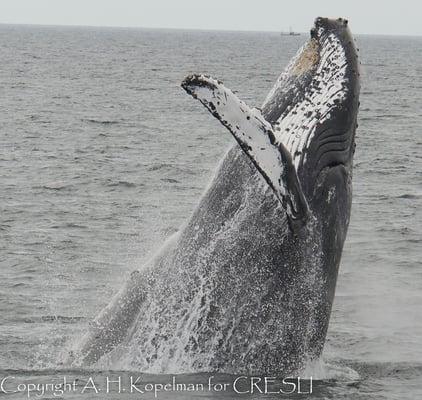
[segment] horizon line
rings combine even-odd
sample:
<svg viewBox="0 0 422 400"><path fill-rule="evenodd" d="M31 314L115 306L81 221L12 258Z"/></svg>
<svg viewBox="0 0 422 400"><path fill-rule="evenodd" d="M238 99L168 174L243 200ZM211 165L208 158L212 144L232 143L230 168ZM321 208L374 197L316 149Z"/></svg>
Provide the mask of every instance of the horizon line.
<svg viewBox="0 0 422 400"><path fill-rule="evenodd" d="M285 33L285 31L280 30L276 30L234 29L203 28L191 28L169 27L159 27L137 26L111 25L96 25L74 24L30 23L20 23L0 22L0 25L19 26L57 27L91 28L132 29L168 30L187 31L219 32L260 33ZM373 33L352 32L354 35L379 36L421 37L422 34L394 33ZM299 34L303 35L309 35L310 28L308 31L294 31Z"/></svg>

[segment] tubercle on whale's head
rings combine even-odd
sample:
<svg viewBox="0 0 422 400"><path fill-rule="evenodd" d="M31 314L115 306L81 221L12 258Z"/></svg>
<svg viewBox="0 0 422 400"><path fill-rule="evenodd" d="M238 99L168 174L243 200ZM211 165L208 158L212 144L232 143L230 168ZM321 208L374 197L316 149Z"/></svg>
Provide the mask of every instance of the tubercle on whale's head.
<svg viewBox="0 0 422 400"><path fill-rule="evenodd" d="M329 32L337 32L342 29L348 29L348 20L344 18L337 18L317 17L314 22L314 27L310 29L310 34L312 38L318 38L322 34Z"/></svg>

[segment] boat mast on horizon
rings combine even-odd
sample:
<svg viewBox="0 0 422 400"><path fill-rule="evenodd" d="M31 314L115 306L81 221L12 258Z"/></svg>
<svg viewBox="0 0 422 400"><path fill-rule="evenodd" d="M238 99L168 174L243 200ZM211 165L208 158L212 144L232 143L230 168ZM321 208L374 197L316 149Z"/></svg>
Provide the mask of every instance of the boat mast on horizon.
<svg viewBox="0 0 422 400"><path fill-rule="evenodd" d="M302 35L298 32L295 32L293 31L291 25L289 28L289 32L281 32L281 35L284 36L299 36Z"/></svg>

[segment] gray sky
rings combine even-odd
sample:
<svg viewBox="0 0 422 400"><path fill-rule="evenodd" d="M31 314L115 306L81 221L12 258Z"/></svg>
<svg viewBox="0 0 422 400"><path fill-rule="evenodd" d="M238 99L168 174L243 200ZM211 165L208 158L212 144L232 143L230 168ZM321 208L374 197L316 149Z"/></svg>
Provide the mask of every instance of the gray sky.
<svg viewBox="0 0 422 400"><path fill-rule="evenodd" d="M55 25L127 26L134 27L152 27L208 29L273 31L287 30L291 25L295 31L309 31L315 16L341 16L349 19L353 33L422 35L422 0L210 0L0 0L0 23L50 24Z"/></svg>

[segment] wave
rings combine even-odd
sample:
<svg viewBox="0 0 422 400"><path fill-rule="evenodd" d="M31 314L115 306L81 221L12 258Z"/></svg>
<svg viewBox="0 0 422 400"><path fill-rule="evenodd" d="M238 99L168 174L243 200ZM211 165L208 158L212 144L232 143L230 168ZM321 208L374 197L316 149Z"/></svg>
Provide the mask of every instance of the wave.
<svg viewBox="0 0 422 400"><path fill-rule="evenodd" d="M400 377L404 378L407 377L422 377L422 363L406 362L368 362L349 360L347 361L342 361L342 364L346 365L357 371L362 378Z"/></svg>
<svg viewBox="0 0 422 400"><path fill-rule="evenodd" d="M139 92L150 91L156 91L157 89L158 88L148 87L136 87L132 88L132 89Z"/></svg>
<svg viewBox="0 0 422 400"><path fill-rule="evenodd" d="M23 317L17 317L9 320L26 324L52 323L69 324L75 324L85 319L84 317L80 316L73 316L51 315L41 315L43 316ZM18 284L12 287L25 286L24 282Z"/></svg>
<svg viewBox="0 0 422 400"><path fill-rule="evenodd" d="M136 184L128 181L123 181L122 179L121 181L115 182L110 182L105 186L112 187L119 187L133 188L137 186ZM142 183L141 186L143 186Z"/></svg>
<svg viewBox="0 0 422 400"><path fill-rule="evenodd" d="M181 182L177 180L172 178L164 178L160 179L162 182L173 183L179 183Z"/></svg>
<svg viewBox="0 0 422 400"><path fill-rule="evenodd" d="M35 186L32 188L37 189L42 189L58 191L71 188L71 185L67 184L63 182L52 182L39 186Z"/></svg>
<svg viewBox="0 0 422 400"><path fill-rule="evenodd" d="M70 323L75 323L80 321L84 319L83 317L77 316L71 316L53 315L46 315L41 317L42 322L51 322Z"/></svg>
<svg viewBox="0 0 422 400"><path fill-rule="evenodd" d="M51 227L52 229L67 228L85 229L89 227L88 226L75 223L69 222L71 223L66 223L59 225L52 225Z"/></svg>
<svg viewBox="0 0 422 400"><path fill-rule="evenodd" d="M406 199L418 199L422 198L422 193L405 193L403 194L398 196L395 198Z"/></svg>
<svg viewBox="0 0 422 400"><path fill-rule="evenodd" d="M154 164L146 169L149 171L155 171L163 169L170 169L174 167L173 165L165 163L160 163L158 164Z"/></svg>
<svg viewBox="0 0 422 400"><path fill-rule="evenodd" d="M81 120L84 122L87 122L95 124L106 125L119 124L120 122L121 121L113 120L103 120L92 118L86 118Z"/></svg>

